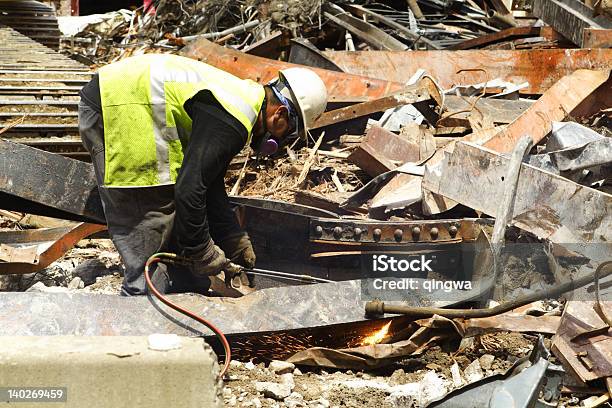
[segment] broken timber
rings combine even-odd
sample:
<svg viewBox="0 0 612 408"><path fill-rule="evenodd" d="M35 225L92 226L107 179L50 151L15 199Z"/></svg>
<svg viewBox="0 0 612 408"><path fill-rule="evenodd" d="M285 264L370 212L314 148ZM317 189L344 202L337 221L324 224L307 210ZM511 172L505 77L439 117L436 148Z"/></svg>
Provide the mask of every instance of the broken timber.
<svg viewBox="0 0 612 408"><path fill-rule="evenodd" d="M279 70L300 65L259 57L221 46L204 39L199 39L188 44L180 53L181 55L199 60L226 71L243 79L250 79L256 82L264 84L277 77ZM360 102L383 97L393 92L397 92L404 88L404 84L394 82L316 68L312 69L319 75L326 85L330 102Z"/></svg>
<svg viewBox="0 0 612 408"><path fill-rule="evenodd" d="M603 243L612 241L612 220L609 215L609 210L612 206L612 195L580 185L569 180L529 165L522 164L512 218L513 224L540 237L558 243ZM424 187L433 192L490 215L496 215L504 190L504 178L509 159L501 154L480 146L469 143L459 142L442 167L441 175L426 171L423 181ZM580 211L587 202L590 211Z"/></svg>
<svg viewBox="0 0 612 408"><path fill-rule="evenodd" d="M561 78L579 69L609 69L612 64L612 49L547 49L543 50L474 50L452 51L416 51L408 52L374 51L349 52L337 51L323 52L326 56L348 73L402 83L420 69L427 69L427 73L437 79L442 88L450 88L455 85L481 83L497 78L517 84L528 82L529 86L519 91L526 94L542 94Z"/></svg>

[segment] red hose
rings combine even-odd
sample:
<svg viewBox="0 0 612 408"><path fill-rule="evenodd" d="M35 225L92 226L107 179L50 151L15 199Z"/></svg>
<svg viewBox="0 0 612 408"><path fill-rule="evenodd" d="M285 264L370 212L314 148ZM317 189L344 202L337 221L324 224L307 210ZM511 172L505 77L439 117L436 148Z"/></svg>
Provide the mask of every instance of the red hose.
<svg viewBox="0 0 612 408"><path fill-rule="evenodd" d="M166 258L171 261L177 255L168 253L156 253L149 258L146 263L144 273L147 285L154 295L163 303L169 307L201 323L213 331L220 340L225 350L225 363L218 377L222 379L228 370L231 359L231 351L229 343L226 337L220 329L207 320L184 308L174 303L167 298L154 287L149 275L149 267L153 264L159 262L163 262L165 257Z"/></svg>

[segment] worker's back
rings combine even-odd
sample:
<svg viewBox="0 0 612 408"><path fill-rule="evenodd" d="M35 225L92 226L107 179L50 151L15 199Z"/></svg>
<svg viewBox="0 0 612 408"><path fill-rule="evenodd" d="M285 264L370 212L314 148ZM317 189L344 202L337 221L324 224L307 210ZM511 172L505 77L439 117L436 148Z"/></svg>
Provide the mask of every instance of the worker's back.
<svg viewBox="0 0 612 408"><path fill-rule="evenodd" d="M191 131L191 119L184 108L184 103L200 91L208 90L227 111L242 123L250 134L264 99L264 91L262 86L250 80L242 80L228 73L206 64L184 57L167 54L146 54L123 60L100 69L100 89L105 133L106 160L105 185L109 187L132 187L171 184L175 181L183 156L183 149L188 142Z"/></svg>

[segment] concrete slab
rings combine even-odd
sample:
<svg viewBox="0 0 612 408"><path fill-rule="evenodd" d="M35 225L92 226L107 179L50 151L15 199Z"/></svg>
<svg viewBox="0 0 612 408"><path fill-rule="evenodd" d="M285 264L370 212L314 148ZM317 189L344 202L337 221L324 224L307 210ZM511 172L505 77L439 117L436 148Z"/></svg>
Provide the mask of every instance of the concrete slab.
<svg viewBox="0 0 612 408"><path fill-rule="evenodd" d="M24 402L11 401L10 405L45 407L90 408L122 407L139 408L168 408L222 407L221 393L222 385L217 379L219 368L216 357L209 346L200 338L190 338L173 335L154 335L163 337L154 339L143 336L107 337L62 336L0 337L0 387L61 389L66 402L44 402L33 400ZM0 406L7 405L8 390L0 388ZM45 401L53 401L50 393Z"/></svg>

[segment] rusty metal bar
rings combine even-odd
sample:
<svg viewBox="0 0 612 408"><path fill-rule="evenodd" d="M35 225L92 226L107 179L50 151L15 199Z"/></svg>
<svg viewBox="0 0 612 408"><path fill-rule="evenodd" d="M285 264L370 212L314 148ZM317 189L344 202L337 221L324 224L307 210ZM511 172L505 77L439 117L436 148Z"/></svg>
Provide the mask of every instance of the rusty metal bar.
<svg viewBox="0 0 612 408"><path fill-rule="evenodd" d="M416 162L420 160L420 149L419 145L410 141L403 137L378 126L372 126L368 131L365 138L353 152L349 155L348 160L355 164L365 171L371 176L374 177L391 170L397 167L397 163L412 162Z"/></svg>
<svg viewBox="0 0 612 408"><path fill-rule="evenodd" d="M585 28L583 31L584 38L583 39L583 48L612 48L612 29L603 29Z"/></svg>
<svg viewBox="0 0 612 408"><path fill-rule="evenodd" d="M369 17L392 28L408 38L414 41L414 42L426 44L429 49L442 49L436 43L418 34L411 31L402 25L393 20L359 5L344 5L345 8L362 18ZM422 13L420 18L415 12L415 16L418 20L423 18ZM417 8L416 1L413 1Z"/></svg>
<svg viewBox="0 0 612 408"><path fill-rule="evenodd" d="M452 50L464 50L478 48L504 41L509 41L526 37L542 37L550 41L564 41L568 42L568 40L552 28L553 27L513 27L494 33L481 36L461 42L448 48Z"/></svg>
<svg viewBox="0 0 612 408"><path fill-rule="evenodd" d="M376 99L334 110L326 112L319 117L311 128L318 128L345 121L350 120L395 107L416 103L431 99L431 88L426 81L420 81L417 85L406 87L396 93Z"/></svg>
<svg viewBox="0 0 612 408"><path fill-rule="evenodd" d="M531 107L499 133L483 145L498 152L509 152L520 138L525 135L529 135L536 144L544 138L552 129L552 121L561 121L579 105L585 99L604 83L609 84L610 68L606 70L599 71L579 70L563 78L554 85L543 95ZM604 84L605 92L609 93L610 87Z"/></svg>
<svg viewBox="0 0 612 408"><path fill-rule="evenodd" d="M548 49L544 50L474 50L452 51L418 51L408 52L374 51L351 52L333 51L323 53L346 72L394 82L403 82L420 69L426 69L429 74L436 78L442 87L449 88L455 85L481 83L497 78L519 84L527 81L530 85L519 92L527 94L542 94L561 78L579 69L608 69L612 64L612 49Z"/></svg>
<svg viewBox="0 0 612 408"><path fill-rule="evenodd" d="M241 78L253 80L264 84L277 77L280 69L299 66L294 64L259 57L217 45L205 39L200 39L189 44L181 51L182 55L210 64L233 74ZM395 82L315 68L311 68L322 78L327 87L330 102L359 102L379 98L394 92L400 91L404 86L401 82Z"/></svg>
<svg viewBox="0 0 612 408"><path fill-rule="evenodd" d="M0 262L0 275L5 274L23 274L35 272L43 269L62 256L69 250L79 241L97 232L105 230L107 226L96 224L82 223L78 223L70 227L62 227L46 229L41 229L14 231L4 231L0 232L0 244L12 248L14 253L30 252L34 251L36 258L29 262L24 259L10 262Z"/></svg>

